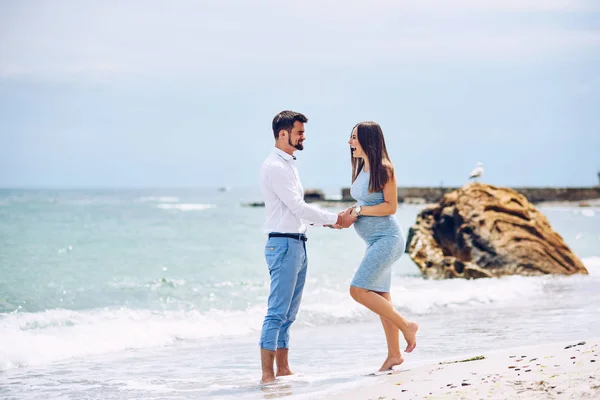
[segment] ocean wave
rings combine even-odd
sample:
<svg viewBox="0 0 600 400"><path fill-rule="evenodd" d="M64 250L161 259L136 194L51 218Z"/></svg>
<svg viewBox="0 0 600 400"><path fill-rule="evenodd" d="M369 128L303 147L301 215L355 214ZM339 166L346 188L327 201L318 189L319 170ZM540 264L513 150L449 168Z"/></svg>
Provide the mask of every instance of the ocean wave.
<svg viewBox="0 0 600 400"><path fill-rule="evenodd" d="M581 214L588 217L594 217L595 215L595 211L593 209L589 208L587 209L585 209L581 210Z"/></svg>
<svg viewBox="0 0 600 400"><path fill-rule="evenodd" d="M508 277L474 280L454 279L433 281L414 278L403 280L392 288L392 299L397 306L416 314L422 314L429 313L437 309L459 308L466 306L473 306L494 304L499 305L523 299L541 295L548 278L541 277L506 276Z"/></svg>
<svg viewBox="0 0 600 400"><path fill-rule="evenodd" d="M162 209L169 210L191 211L211 209L217 206L213 204L208 204L186 203L180 204L158 204L157 207Z"/></svg>
<svg viewBox="0 0 600 400"><path fill-rule="evenodd" d="M511 276L509 277L473 280L456 279L442 280L429 280L413 277L394 277L391 289L391 295L394 306L401 311L417 315L465 307L495 304L500 305L526 298L542 295L544 290L544 286L550 277L531 277ZM359 321L365 318L364 307L350 299L348 289L336 290L318 288L304 294L302 309L311 313L312 323Z"/></svg>
<svg viewBox="0 0 600 400"><path fill-rule="evenodd" d="M186 281L182 279L171 279L163 278L157 279L150 281L144 281L140 282L139 280L132 278L124 278L107 283L111 286L117 288L130 289L147 288L153 291L163 288L174 288L184 286L186 285Z"/></svg>
<svg viewBox="0 0 600 400"><path fill-rule="evenodd" d="M600 256L590 256L592 257L587 257L582 259L582 261L584 265L588 271L589 275L596 276L600 276Z"/></svg>
<svg viewBox="0 0 600 400"><path fill-rule="evenodd" d="M21 366L44 364L66 359L117 352L133 349L167 346L180 340L184 341L259 334L266 310L266 296L268 289L261 286L262 294L255 293L247 309L234 310L228 309L155 311L142 309L120 308L81 310L53 309L41 312L0 314L0 371ZM562 282L550 276L538 277L527 277L515 276L500 278L473 280L426 280L415 277L401 277L395 276L391 291L394 307L410 316L440 313L464 309L487 309L498 306L517 304L527 299L545 297L548 282ZM345 284L333 287L327 287L311 280L304 294L302 306L296 323L298 327L305 326L334 325L370 321L373 314L351 299ZM583 259L592 274L600 274L600 256ZM157 280L143 283L149 287L168 285L184 287L188 285L185 281L169 281ZM233 282L225 281L211 285L222 289L237 285ZM120 286L127 286L134 283L126 281L114 283Z"/></svg>
<svg viewBox="0 0 600 400"><path fill-rule="evenodd" d="M242 311L232 311L214 310L204 313L196 311L164 311L136 310L127 308L77 311L58 309L35 313L15 313L0 315L0 371L28 365L38 365L71 358L117 352L125 350L163 346L171 344L179 340L191 340L219 336L236 336L248 334L260 328L264 314L262 306Z"/></svg>
<svg viewBox="0 0 600 400"><path fill-rule="evenodd" d="M177 197L171 196L146 196L148 197L143 197L139 198L140 203L141 202L154 202L171 203L175 203L181 200Z"/></svg>

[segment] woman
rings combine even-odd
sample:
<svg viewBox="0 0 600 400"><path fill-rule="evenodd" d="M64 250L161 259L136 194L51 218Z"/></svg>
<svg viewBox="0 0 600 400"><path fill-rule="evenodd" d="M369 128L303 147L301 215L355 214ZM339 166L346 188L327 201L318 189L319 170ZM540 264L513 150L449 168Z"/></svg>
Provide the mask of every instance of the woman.
<svg viewBox="0 0 600 400"><path fill-rule="evenodd" d="M388 356L379 371L391 370L394 365L399 365L404 361L400 350L399 329L407 342L406 352L411 352L416 346L416 335L418 324L406 319L394 309L390 295L391 275L391 267L403 254L405 245L402 232L395 215L397 208L397 189L394 169L387 152L381 127L376 122L361 122L354 127L349 141L352 159L352 179L351 194L358 204L351 208L351 214L358 218L354 224L357 234L367 243L367 249L364 257L356 272L351 284L350 291L352 298L380 316L387 342Z"/></svg>

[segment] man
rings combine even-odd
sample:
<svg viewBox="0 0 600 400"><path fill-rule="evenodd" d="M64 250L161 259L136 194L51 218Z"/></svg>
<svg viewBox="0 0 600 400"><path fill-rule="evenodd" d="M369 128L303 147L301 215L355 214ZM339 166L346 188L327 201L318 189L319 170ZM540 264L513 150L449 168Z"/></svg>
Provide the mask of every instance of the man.
<svg viewBox="0 0 600 400"><path fill-rule="evenodd" d="M347 212L335 214L306 203L303 197L303 190L295 163L294 151L303 150L303 143L306 139L304 125L308 119L302 114L291 111L282 111L274 117L272 125L275 142L275 148L262 164L260 183L265 203L266 219L264 230L269 236L265 249L265 253L271 280L267 314L264 320L260 341L262 372L261 384L273 381L276 376L292 375L288 362L289 328L294 321L299 308L307 271L306 242L306 222L312 225L331 226L338 229L350 227L356 219ZM275 376L273 365L276 360L277 372Z"/></svg>

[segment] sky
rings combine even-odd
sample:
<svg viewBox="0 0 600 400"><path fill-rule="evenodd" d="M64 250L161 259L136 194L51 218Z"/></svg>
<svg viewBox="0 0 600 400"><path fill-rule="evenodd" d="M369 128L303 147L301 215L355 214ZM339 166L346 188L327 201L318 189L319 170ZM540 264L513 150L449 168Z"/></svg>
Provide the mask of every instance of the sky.
<svg viewBox="0 0 600 400"><path fill-rule="evenodd" d="M373 120L382 126L399 186L462 186L478 161L485 165L484 182L502 186L590 186L599 184L600 158L600 2L579 0L377 0L233 1L229 0L119 1L58 0L21 2L0 0L0 187L100 188L258 186L260 165L274 144L271 128L272 116L287 108L307 115L305 150L297 154L301 179L306 188L350 186L350 151L347 143L352 127L360 121Z"/></svg>

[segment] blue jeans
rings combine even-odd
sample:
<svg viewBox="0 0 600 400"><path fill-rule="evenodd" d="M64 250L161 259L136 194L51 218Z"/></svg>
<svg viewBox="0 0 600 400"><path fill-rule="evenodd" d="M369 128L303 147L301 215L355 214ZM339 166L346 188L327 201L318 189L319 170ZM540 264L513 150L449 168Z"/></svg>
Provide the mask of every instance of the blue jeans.
<svg viewBox="0 0 600 400"><path fill-rule="evenodd" d="M307 260L305 242L297 239L275 237L277 238L269 238L265 247L265 256L269 270L271 280L270 285L270 294L268 300L268 310L262 328L260 343L260 347L264 349L274 351L278 348L289 348L289 329L296 317L300 304L306 278L307 266Z"/></svg>

